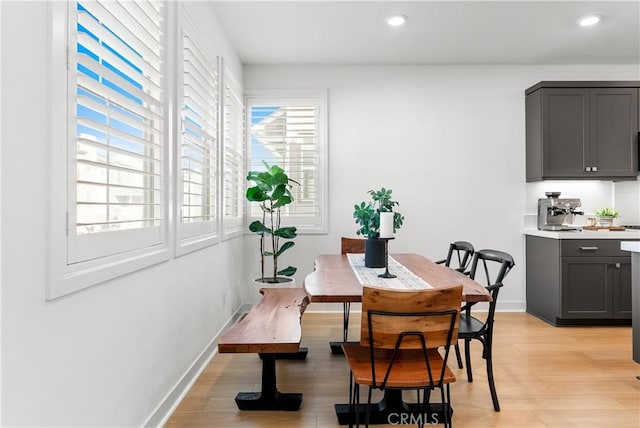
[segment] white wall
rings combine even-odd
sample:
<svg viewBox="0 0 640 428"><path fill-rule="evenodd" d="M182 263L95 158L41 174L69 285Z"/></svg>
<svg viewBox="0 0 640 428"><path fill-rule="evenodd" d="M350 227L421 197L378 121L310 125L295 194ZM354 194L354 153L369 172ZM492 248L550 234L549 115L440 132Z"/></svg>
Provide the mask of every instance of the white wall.
<svg viewBox="0 0 640 428"><path fill-rule="evenodd" d="M47 2L2 2L1 23L2 135L1 186L2 273L1 327L2 349L2 426L140 426L151 417L159 417L153 412L161 405L171 405L165 399L179 381L241 304L238 287L242 285L242 238L225 242L50 302L45 301L48 253L48 146L48 39ZM209 5L195 2L188 5L204 36L221 50L232 69L241 76L242 66L219 32ZM226 290L226 305L220 296Z"/></svg>
<svg viewBox="0 0 640 428"><path fill-rule="evenodd" d="M313 270L313 260L316 254L339 251L339 236L354 236L356 230L352 217L353 205L365 199L367 190L384 186L392 189L407 220L390 245L391 252L417 252L434 259L444 257L449 241L468 240L478 248L492 248L510 252L516 260L516 267L509 277L500 298L499 309L524 310L525 298L522 225L524 214L537 197L537 192L528 190L525 180L525 133L524 90L541 80L624 80L639 79L639 66L266 66L245 66L245 90L268 88L329 88L329 234L320 236L300 236L287 262L299 266L298 281ZM611 184L604 184L604 199L612 198ZM638 193L637 183L631 192Z"/></svg>
<svg viewBox="0 0 640 428"><path fill-rule="evenodd" d="M617 219L618 223L624 225L640 225L640 193L638 190L639 186L637 182L618 182L614 184L614 200L612 205L619 211L620 215L619 219Z"/></svg>

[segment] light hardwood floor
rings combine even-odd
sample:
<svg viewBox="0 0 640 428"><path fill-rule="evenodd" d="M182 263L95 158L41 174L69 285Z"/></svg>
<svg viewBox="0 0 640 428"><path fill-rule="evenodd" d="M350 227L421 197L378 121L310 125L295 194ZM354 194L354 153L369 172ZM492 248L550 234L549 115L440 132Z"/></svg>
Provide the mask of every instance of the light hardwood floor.
<svg viewBox="0 0 640 428"><path fill-rule="evenodd" d="M553 327L525 313L498 313L496 317L494 349L494 373L502 412L493 412L480 343L472 342L473 383L468 383L464 369L458 369L453 356L449 363L458 377L451 389L454 425L458 427L625 427L640 428L640 381L635 378L640 372L640 366L631 360L631 327ZM305 361L277 361L278 389L283 392L301 392L305 395L302 408L297 412L240 411L235 407L234 397L238 391L255 391L260 389L261 361L256 354L219 354L215 356L167 423L166 427L332 427L339 427L334 411L334 403L348 401L348 369L343 357L330 354L328 341L341 337L342 314L304 313L302 345L310 349ZM359 336L359 313L353 313L350 322L350 339Z"/></svg>

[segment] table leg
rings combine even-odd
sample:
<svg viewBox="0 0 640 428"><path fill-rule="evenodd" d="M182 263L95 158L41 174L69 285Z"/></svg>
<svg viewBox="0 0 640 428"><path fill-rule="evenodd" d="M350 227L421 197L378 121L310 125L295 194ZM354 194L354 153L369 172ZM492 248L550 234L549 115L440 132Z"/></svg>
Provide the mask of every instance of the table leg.
<svg viewBox="0 0 640 428"><path fill-rule="evenodd" d="M385 390L384 395L380 402L371 404L369 424L391 424L395 425L400 424L404 421L413 421L422 420L427 425L444 423L444 412L442 403L435 403L429 404L429 411L424 415L416 403L407 403L402 400L402 390ZM350 412L349 404L335 404L335 411L340 425L349 425L355 423L356 420L355 413ZM359 421L366 421L366 403L361 403L357 410L360 414ZM449 405L449 422L453 411Z"/></svg>
<svg viewBox="0 0 640 428"><path fill-rule="evenodd" d="M348 330L349 322L350 306L350 302L343 302L343 342L330 342L331 353L335 355L342 355L343 353L341 345L348 341Z"/></svg>
<svg viewBox="0 0 640 428"><path fill-rule="evenodd" d="M302 401L302 393L282 393L277 390L276 383L276 355L272 353L270 354L260 354L262 359L263 366L262 371L262 379L261 392L242 392L238 393L235 399L237 405L240 410L272 410L295 411L300 408Z"/></svg>

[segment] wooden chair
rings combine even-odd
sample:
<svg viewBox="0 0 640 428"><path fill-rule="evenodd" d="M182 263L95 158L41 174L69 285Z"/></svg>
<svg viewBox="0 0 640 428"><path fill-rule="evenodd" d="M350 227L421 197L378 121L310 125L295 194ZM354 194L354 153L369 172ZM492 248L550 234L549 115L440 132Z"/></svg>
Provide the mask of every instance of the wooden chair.
<svg viewBox="0 0 640 428"><path fill-rule="evenodd" d="M341 254L354 253L365 253L365 239L357 238L353 238L341 237Z"/></svg>
<svg viewBox="0 0 640 428"><path fill-rule="evenodd" d="M483 346L482 358L486 360L487 377L494 408L495 411L500 411L500 408L493 376L492 349L494 317L499 291L503 285L503 281L506 276L515 265L513 257L506 252L485 249L475 252L468 276L478 282L482 281L478 270L481 265L485 273L486 289L490 292L492 297L486 319L482 321L471 315L471 308L475 303L466 303L462 308L458 339L463 339L465 344L465 359L468 382L473 382L470 353L470 342L475 339L481 342ZM462 368L462 364L459 347L456 341L455 348L459 368ZM489 267L492 263L495 267L495 277L493 280Z"/></svg>
<svg viewBox="0 0 640 428"><path fill-rule="evenodd" d="M462 300L462 286L438 289L406 290L378 288L363 286L361 333L361 343L345 343L342 347L350 368L350 410L355 413L355 418L358 425L360 416L359 395L360 384L369 386L365 420L368 427L371 404L372 390L405 389L416 389L418 398L418 410L412 419L430 423L429 413L430 393L435 387L440 389L445 426L451 426L450 395L449 384L455 381L455 377L447 365L450 345L457 340L460 307ZM439 348L443 349L444 356L439 352ZM422 405L420 395L423 391Z"/></svg>
<svg viewBox="0 0 640 428"><path fill-rule="evenodd" d="M475 251L473 246L470 242L464 241L457 241L450 244L446 259L436 261L437 264L444 264L446 266L464 273L468 274L468 267L472 259L472 257ZM456 255L455 260L453 256L454 252Z"/></svg>
<svg viewBox="0 0 640 428"><path fill-rule="evenodd" d="M341 254L354 253L365 253L365 239L359 238L353 238L341 237ZM343 302L343 342L331 342L330 345L332 354L342 354L341 344L348 341L348 331L350 308L350 302Z"/></svg>

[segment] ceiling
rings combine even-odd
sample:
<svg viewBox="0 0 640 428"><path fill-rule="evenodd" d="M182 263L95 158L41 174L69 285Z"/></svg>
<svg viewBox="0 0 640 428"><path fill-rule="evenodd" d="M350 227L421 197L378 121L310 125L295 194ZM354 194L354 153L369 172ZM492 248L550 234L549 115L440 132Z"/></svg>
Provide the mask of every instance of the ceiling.
<svg viewBox="0 0 640 428"><path fill-rule="evenodd" d="M640 1L456 1L237 1L213 1L211 2L225 33L244 64L543 64L640 64ZM409 18L403 28L389 28L384 21L388 15L400 12ZM594 27L583 28L576 24L580 17L594 13L603 15L602 21Z"/></svg>

